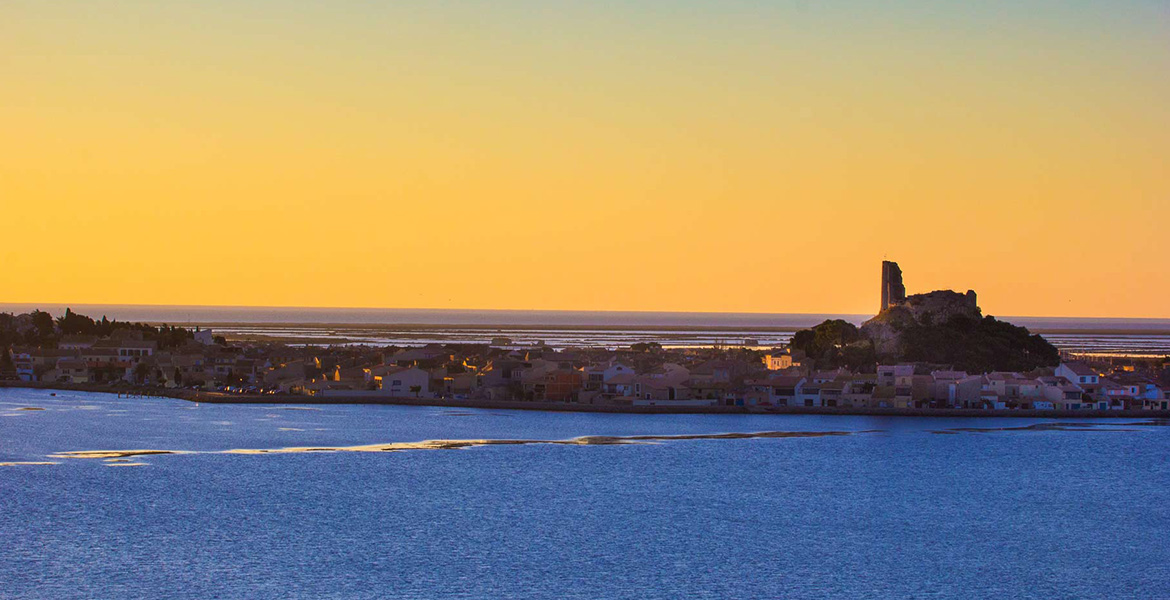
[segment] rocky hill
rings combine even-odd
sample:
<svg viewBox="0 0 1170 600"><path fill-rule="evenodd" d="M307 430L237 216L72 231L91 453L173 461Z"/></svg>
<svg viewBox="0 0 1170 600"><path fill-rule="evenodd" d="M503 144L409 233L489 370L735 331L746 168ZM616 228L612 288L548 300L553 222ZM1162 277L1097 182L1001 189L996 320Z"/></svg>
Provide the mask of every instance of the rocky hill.
<svg viewBox="0 0 1170 600"><path fill-rule="evenodd" d="M796 332L790 347L803 352L821 368L848 367L855 370L870 370L879 363L915 362L949 366L974 373L997 371L1027 371L1040 367L1053 366L1059 362L1059 351L1043 338L1019 327L982 315L974 290L963 293L946 290L906 296L901 270L896 262L882 261L882 300L880 313L858 328L844 321L826 321L814 328Z"/></svg>
<svg viewBox="0 0 1170 600"><path fill-rule="evenodd" d="M982 320L982 313L977 304L975 291L968 291L965 295L946 290L908 296L901 303L882 310L879 314L862 325L862 333L873 342L878 356L900 356L904 351L901 332L913 326L927 326L946 323L954 317L962 317L975 321Z"/></svg>
<svg viewBox="0 0 1170 600"><path fill-rule="evenodd" d="M886 309L862 325L861 333L873 343L875 355L879 362L919 362L950 365L957 369L972 372L1007 371L1023 371L1058 364L1059 351L1039 335L1032 334L1026 329L984 315L977 305L975 292L936 291L907 297L904 302Z"/></svg>

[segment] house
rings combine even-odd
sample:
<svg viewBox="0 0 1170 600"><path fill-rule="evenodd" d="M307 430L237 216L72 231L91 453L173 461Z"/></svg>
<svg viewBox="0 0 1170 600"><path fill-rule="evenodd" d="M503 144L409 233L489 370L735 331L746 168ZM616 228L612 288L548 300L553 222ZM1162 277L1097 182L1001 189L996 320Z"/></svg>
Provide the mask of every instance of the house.
<svg viewBox="0 0 1170 600"><path fill-rule="evenodd" d="M1166 396L1159 390L1161 395L1158 398L1142 397L1142 408L1146 410L1170 410L1170 400L1167 400Z"/></svg>
<svg viewBox="0 0 1170 600"><path fill-rule="evenodd" d="M169 375L169 380L174 382L175 386L202 386L215 377L209 376L205 364L205 358L202 354L185 353L171 355L170 360L172 367L172 371ZM272 382L266 381L270 373L265 373L265 383L274 386L277 382L275 377ZM303 379L304 375L302 371L296 379Z"/></svg>
<svg viewBox="0 0 1170 600"><path fill-rule="evenodd" d="M913 369L900 369L896 367L892 371L895 375L893 388L894 392L891 406L897 408L918 408L929 407L934 394L934 379L928 375L913 375ZM879 381L883 376L879 371Z"/></svg>
<svg viewBox="0 0 1170 600"><path fill-rule="evenodd" d="M1002 409L1007 408L1007 400L1006 396L995 390L985 388L980 390L980 408Z"/></svg>
<svg viewBox="0 0 1170 600"><path fill-rule="evenodd" d="M536 358L521 363L513 368L511 374L511 379L518 384L521 394L527 398L534 398L537 393L543 396L545 388L536 389L538 385L543 386L546 382L546 376L560 369L559 365L555 362L541 358Z"/></svg>
<svg viewBox="0 0 1170 600"><path fill-rule="evenodd" d="M459 399L469 399L477 387L479 378L477 374L473 372L461 372L463 373L444 374L441 380L441 388L439 388L444 396Z"/></svg>
<svg viewBox="0 0 1170 600"><path fill-rule="evenodd" d="M658 372L634 377L634 393L631 401L633 405L652 406L708 406L726 402L729 397L733 397L730 384L711 376L712 372L709 368L705 375L696 380L688 369L676 364L668 363Z"/></svg>
<svg viewBox="0 0 1170 600"><path fill-rule="evenodd" d="M31 382L36 380L33 356L28 350L23 350L14 348L11 353L17 377L20 381Z"/></svg>
<svg viewBox="0 0 1170 600"><path fill-rule="evenodd" d="M743 366L735 361L723 359L711 359L703 362L689 369L692 381L699 382L718 382L725 383L730 382L743 372Z"/></svg>
<svg viewBox="0 0 1170 600"><path fill-rule="evenodd" d="M845 394L849 384L847 378L843 377L832 381L828 381L816 384L820 386L820 402L819 406L832 407L842 406Z"/></svg>
<svg viewBox="0 0 1170 600"><path fill-rule="evenodd" d="M427 346L426 347L405 349L398 352L391 356L389 362L405 367L435 368L454 359L454 353L441 347Z"/></svg>
<svg viewBox="0 0 1170 600"><path fill-rule="evenodd" d="M750 389L758 393L754 398L757 403L775 406L794 406L806 382L806 377L797 375L780 376L759 380L752 380L747 383Z"/></svg>
<svg viewBox="0 0 1170 600"><path fill-rule="evenodd" d="M1019 379L1023 377L1020 373L1014 372L997 371L984 374L984 380L985 390L993 391L1000 395L1007 395L1007 381L1015 379Z"/></svg>
<svg viewBox="0 0 1170 600"><path fill-rule="evenodd" d="M367 384L376 384L376 381L380 381L382 377L390 373L396 372L406 368L395 364L382 364L363 368L363 378Z"/></svg>
<svg viewBox="0 0 1170 600"><path fill-rule="evenodd" d="M873 396L876 387L876 375L850 375L842 379L844 387L841 393L837 406L850 407L870 407L875 406ZM835 406L831 403L832 399L826 395L826 386L822 383L822 398L825 406Z"/></svg>
<svg viewBox="0 0 1170 600"><path fill-rule="evenodd" d="M526 374L522 382L525 398L539 401L566 402L572 399L577 391L583 388L584 378L582 372L576 370L556 368L558 369L548 370Z"/></svg>
<svg viewBox="0 0 1170 600"><path fill-rule="evenodd" d="M691 390L686 383L689 379L689 373L684 370L680 371L674 370L667 373L637 376L634 382L634 394L635 402L648 403L654 404L654 401L668 401L685 400L691 398Z"/></svg>
<svg viewBox="0 0 1170 600"><path fill-rule="evenodd" d="M967 372L959 371L945 371L937 370L930 373L933 380L931 396L934 399L945 402L950 406L954 406L949 399L951 392L951 384L968 376Z"/></svg>
<svg viewBox="0 0 1170 600"><path fill-rule="evenodd" d="M1041 385L1036 379L1020 378L1007 381L1006 391L1009 397L1035 401L1036 398L1042 398Z"/></svg>
<svg viewBox="0 0 1170 600"><path fill-rule="evenodd" d="M906 378L914 375L914 365L879 365L877 368L877 385L882 386L894 386L899 378Z"/></svg>
<svg viewBox="0 0 1170 600"><path fill-rule="evenodd" d="M601 389L605 383L618 376L631 376L637 373L630 367L617 362L611 362L590 367L585 370L585 387L592 390Z"/></svg>
<svg viewBox="0 0 1170 600"><path fill-rule="evenodd" d="M1131 395L1136 399L1141 401L1141 408L1146 409L1156 408L1160 402L1164 402L1167 398L1164 390L1148 378L1130 373L1123 373L1115 376L1114 380L1126 387Z"/></svg>
<svg viewBox="0 0 1170 600"><path fill-rule="evenodd" d="M615 375L603 383L601 390L604 394L611 396L631 397L635 395L635 385L637 376L632 373L627 374Z"/></svg>
<svg viewBox="0 0 1170 600"><path fill-rule="evenodd" d="M134 365L131 360L121 356L117 348L103 347L95 346L78 350L80 359L86 361L90 370L91 380L95 382L111 382L132 377L131 371Z"/></svg>
<svg viewBox="0 0 1170 600"><path fill-rule="evenodd" d="M806 379L803 385L799 387L793 402L789 405L795 406L812 407L822 406L821 392L823 384L813 380Z"/></svg>
<svg viewBox="0 0 1170 600"><path fill-rule="evenodd" d="M1082 402L1085 398L1085 392L1080 386L1063 377L1048 376L1037 379L1040 384L1043 398L1053 404L1056 409L1075 410L1092 407L1091 403Z"/></svg>
<svg viewBox="0 0 1170 600"><path fill-rule="evenodd" d="M66 383L88 383L90 380L88 364L84 360L72 358L63 358L58 361L55 369L47 374L47 378L51 376L51 381Z"/></svg>
<svg viewBox="0 0 1170 600"><path fill-rule="evenodd" d="M382 375L374 377L377 388L386 395L398 397L408 397L429 398L433 396L430 386L431 377L427 371L417 367L399 367L395 369L383 371Z"/></svg>
<svg viewBox="0 0 1170 600"><path fill-rule="evenodd" d="M729 400L733 401L735 397L734 390L735 386L729 382L716 381L698 380L692 378L684 383L690 389L691 399L699 399L710 400L717 404L724 404Z"/></svg>
<svg viewBox="0 0 1170 600"><path fill-rule="evenodd" d="M1104 402L1107 409L1115 409L1117 410L1131 408L1135 407L1136 394L1131 392L1132 387L1124 386L1108 378L1099 378L1100 385L1094 397L1094 401L1099 405Z"/></svg>
<svg viewBox="0 0 1170 600"><path fill-rule="evenodd" d="M1087 393L1094 393L1100 382L1100 376L1094 369L1082 363L1074 362L1062 362L1056 369L1054 375L1057 377L1062 377L1079 386Z"/></svg>
<svg viewBox="0 0 1170 600"><path fill-rule="evenodd" d="M763 361L767 370L784 370L801 364L794 361L793 355L787 350L766 353L763 357Z"/></svg>
<svg viewBox="0 0 1170 600"><path fill-rule="evenodd" d="M123 340L107 340L114 343L118 351L118 356L122 358L136 363L140 358L151 356L157 349L157 342L150 340L146 340L125 339ZM100 342L94 346L105 346Z"/></svg>
<svg viewBox="0 0 1170 600"><path fill-rule="evenodd" d="M965 408L978 408L982 405L983 377L975 375L968 376L963 372L963 377L945 382L946 388L946 398L941 398L949 406Z"/></svg>
<svg viewBox="0 0 1170 600"><path fill-rule="evenodd" d="M507 389L514 384L519 384L526 364L523 360L511 357L502 357L491 360L485 367L482 372L480 384L482 388L495 389L499 391L493 394L493 398L506 393Z"/></svg>
<svg viewBox="0 0 1170 600"><path fill-rule="evenodd" d="M45 348L38 348L30 351L30 355L35 366L51 368L55 368L58 361L63 358L79 358L80 354L77 350L72 350Z"/></svg>
<svg viewBox="0 0 1170 600"><path fill-rule="evenodd" d="M889 408L895 407L896 389L894 385L875 385L871 393L870 407Z"/></svg>
<svg viewBox="0 0 1170 600"><path fill-rule="evenodd" d="M235 358L232 364L232 372L233 376L249 384L255 384L260 381L259 374L261 366L258 360L245 358L241 356ZM343 378L343 381L361 381L361 373L359 369L355 377Z"/></svg>

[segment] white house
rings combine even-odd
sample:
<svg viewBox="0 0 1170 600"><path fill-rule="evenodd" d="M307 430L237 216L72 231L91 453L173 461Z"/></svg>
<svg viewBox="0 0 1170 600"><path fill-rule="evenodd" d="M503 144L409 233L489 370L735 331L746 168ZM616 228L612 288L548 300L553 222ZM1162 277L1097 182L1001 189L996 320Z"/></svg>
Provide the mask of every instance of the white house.
<svg viewBox="0 0 1170 600"><path fill-rule="evenodd" d="M424 397L428 398L432 396L430 388L430 374L425 370L415 367L405 367L385 371L381 376L375 376L380 391L385 395L400 397Z"/></svg>
<svg viewBox="0 0 1170 600"><path fill-rule="evenodd" d="M789 404L794 406L818 407L823 405L821 391L824 384L815 380L811 381L806 380L798 387L794 401Z"/></svg>
<svg viewBox="0 0 1170 600"><path fill-rule="evenodd" d="M1063 377L1071 382L1083 387L1087 385L1098 385L1100 382L1099 374L1089 367L1081 363L1062 363L1056 369L1055 376L1059 377Z"/></svg>
<svg viewBox="0 0 1170 600"><path fill-rule="evenodd" d="M634 368L615 362L611 363L598 365L591 367L586 370L586 383L592 388L598 388L605 384L609 383L616 377L620 376L623 380L636 374Z"/></svg>

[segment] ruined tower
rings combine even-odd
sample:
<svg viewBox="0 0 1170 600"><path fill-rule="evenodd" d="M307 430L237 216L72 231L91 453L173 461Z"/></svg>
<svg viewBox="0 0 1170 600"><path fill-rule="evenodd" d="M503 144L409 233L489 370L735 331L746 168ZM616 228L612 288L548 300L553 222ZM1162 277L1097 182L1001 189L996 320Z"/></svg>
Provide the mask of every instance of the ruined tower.
<svg viewBox="0 0 1170 600"><path fill-rule="evenodd" d="M906 300L906 289L902 279L902 273L896 262L890 261L882 261L881 306L879 312L892 306L900 304Z"/></svg>

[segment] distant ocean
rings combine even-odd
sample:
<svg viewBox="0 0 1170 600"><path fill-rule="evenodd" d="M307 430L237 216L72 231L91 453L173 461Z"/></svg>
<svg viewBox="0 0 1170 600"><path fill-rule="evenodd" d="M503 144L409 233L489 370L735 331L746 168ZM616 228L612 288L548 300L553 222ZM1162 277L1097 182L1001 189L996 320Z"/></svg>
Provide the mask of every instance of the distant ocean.
<svg viewBox="0 0 1170 600"><path fill-rule="evenodd" d="M826 319L842 319L859 325L872 315L844 314L669 312L422 309L241 307L207 306L97 305L68 304L75 311L95 317L168 324L211 326L228 336L278 339L294 343L398 345L419 345L429 343L485 343L503 336L520 345L542 342L554 347L585 346L615 347L653 340L672 347L697 347L719 345L777 346L786 343L794 330L814 325ZM1005 317L998 317L1040 333L1061 349L1085 353L1148 355L1170 354L1170 319L1042 317ZM40 304L0 304L0 312L22 313L41 308L57 316L65 311L66 305Z"/></svg>

